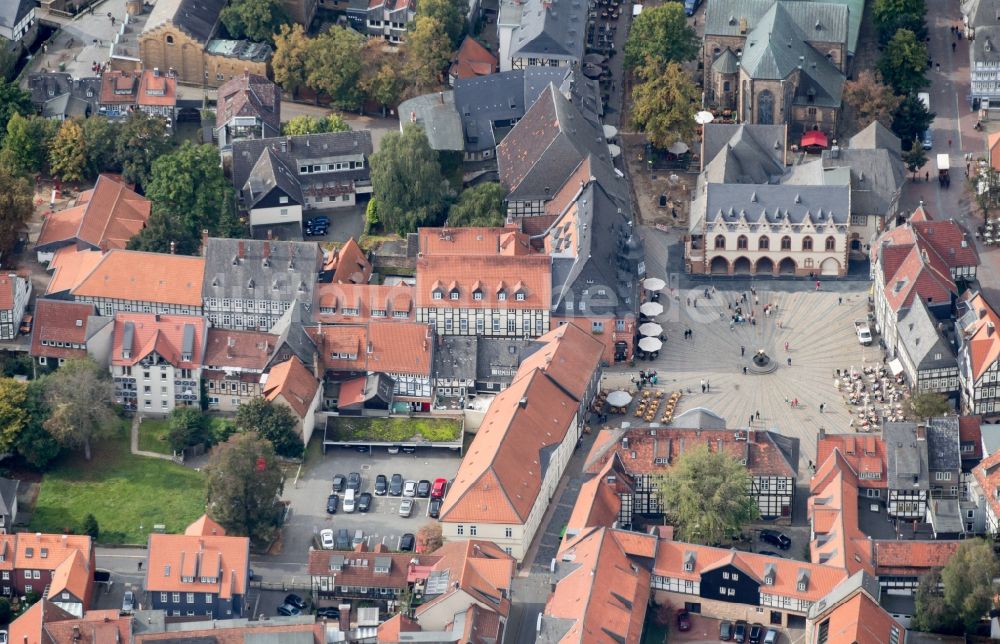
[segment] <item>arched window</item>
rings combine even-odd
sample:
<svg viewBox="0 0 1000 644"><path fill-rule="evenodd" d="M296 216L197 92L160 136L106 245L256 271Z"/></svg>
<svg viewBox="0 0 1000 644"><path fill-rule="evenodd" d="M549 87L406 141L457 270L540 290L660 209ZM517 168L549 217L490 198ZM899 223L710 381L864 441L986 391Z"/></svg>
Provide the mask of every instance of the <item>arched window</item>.
<svg viewBox="0 0 1000 644"><path fill-rule="evenodd" d="M758 242L758 250L769 250L769 237L765 236L761 236Z"/></svg>
<svg viewBox="0 0 1000 644"><path fill-rule="evenodd" d="M782 251L787 251L791 250L791 238L788 236L783 236L780 243Z"/></svg>
<svg viewBox="0 0 1000 644"><path fill-rule="evenodd" d="M748 249L748 238L744 235L740 235L737 239L737 249Z"/></svg>
<svg viewBox="0 0 1000 644"><path fill-rule="evenodd" d="M802 243L802 251L809 251L813 250L813 241L811 237L808 236L803 238Z"/></svg>
<svg viewBox="0 0 1000 644"><path fill-rule="evenodd" d="M770 125L774 124L774 95L768 90L764 90L759 94L758 101L758 111L757 124Z"/></svg>
<svg viewBox="0 0 1000 644"><path fill-rule="evenodd" d="M723 91L727 93L731 91L731 85L730 81L724 81L723 84Z"/></svg>
<svg viewBox="0 0 1000 644"><path fill-rule="evenodd" d="M828 236L825 241L825 249L828 251L834 251L836 248L836 242L834 236Z"/></svg>
<svg viewBox="0 0 1000 644"><path fill-rule="evenodd" d="M174 39L173 35L172 35L167 34L165 39L167 44L171 44L170 45L174 44Z"/></svg>
<svg viewBox="0 0 1000 644"><path fill-rule="evenodd" d="M714 245L715 249L725 250L726 245L726 238L722 235L717 235L715 238Z"/></svg>

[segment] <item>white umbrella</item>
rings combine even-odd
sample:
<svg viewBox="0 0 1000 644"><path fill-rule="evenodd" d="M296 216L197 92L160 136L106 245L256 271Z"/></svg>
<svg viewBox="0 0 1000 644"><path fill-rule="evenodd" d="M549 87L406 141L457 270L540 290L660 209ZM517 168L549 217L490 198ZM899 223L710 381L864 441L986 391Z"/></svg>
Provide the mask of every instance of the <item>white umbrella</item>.
<svg viewBox="0 0 1000 644"><path fill-rule="evenodd" d="M662 326L654 322L649 322L642 324L639 328L640 334L644 336L659 336L663 331Z"/></svg>
<svg viewBox="0 0 1000 644"><path fill-rule="evenodd" d="M640 312L644 315L649 316L654 316L659 315L663 313L663 308L662 304L655 302L647 302L642 304L640 308Z"/></svg>
<svg viewBox="0 0 1000 644"><path fill-rule="evenodd" d="M620 146L613 144L608 144L609 152L612 158L616 158L621 154L621 150Z"/></svg>
<svg viewBox="0 0 1000 644"><path fill-rule="evenodd" d="M662 341L654 337L645 337L640 339L638 345L641 350L647 352L654 352L659 351L662 347Z"/></svg>
<svg viewBox="0 0 1000 644"><path fill-rule="evenodd" d="M627 405L632 401L632 396L624 390L617 390L612 392L607 396L606 400L609 405L617 407L622 407Z"/></svg>
<svg viewBox="0 0 1000 644"><path fill-rule="evenodd" d="M678 155L683 154L689 151L688 145L681 141L678 141L668 147L668 151L672 154Z"/></svg>
<svg viewBox="0 0 1000 644"><path fill-rule="evenodd" d="M665 281L659 278L651 277L645 279L643 283L645 289L652 291L659 291L663 289L666 285Z"/></svg>
<svg viewBox="0 0 1000 644"><path fill-rule="evenodd" d="M603 132L606 139L611 139L615 137L618 133L618 129L611 125L603 125Z"/></svg>
<svg viewBox="0 0 1000 644"><path fill-rule="evenodd" d="M705 125L710 123L714 120L714 116L711 112L705 111L699 111L694 118L696 122L700 125Z"/></svg>

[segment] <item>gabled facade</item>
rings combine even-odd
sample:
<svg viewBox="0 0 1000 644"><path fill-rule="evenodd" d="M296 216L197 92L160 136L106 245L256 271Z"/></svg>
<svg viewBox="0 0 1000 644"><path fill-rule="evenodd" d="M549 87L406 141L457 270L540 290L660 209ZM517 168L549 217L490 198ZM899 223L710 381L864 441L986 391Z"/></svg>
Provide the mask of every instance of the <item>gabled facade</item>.
<svg viewBox="0 0 1000 644"><path fill-rule="evenodd" d="M74 79L70 74L62 72L36 72L28 74L28 89L31 94L31 100L37 111L44 117L60 121L70 118L85 118L98 113L99 102L101 91L101 79L97 77Z"/></svg>
<svg viewBox="0 0 1000 644"><path fill-rule="evenodd" d="M572 3L568 0L555 0L551 2L533 0L523 3L506 0L501 2L497 24L498 30L500 71L505 71L535 67L570 67L581 62L584 52L587 6L582 3Z"/></svg>
<svg viewBox="0 0 1000 644"><path fill-rule="evenodd" d="M964 413L992 417L1000 412L1000 387L995 386L1000 380L1000 317L981 294L969 292L959 306L960 315L956 323L959 339L958 364L958 377L961 399L961 408Z"/></svg>
<svg viewBox="0 0 1000 644"><path fill-rule="evenodd" d="M177 101L176 86L176 78L165 74L158 68L144 70L141 75L138 89L137 102L138 109L149 115L163 118L170 132L176 119L176 105Z"/></svg>
<svg viewBox="0 0 1000 644"><path fill-rule="evenodd" d="M978 103L981 108L988 109L1000 106L1000 84L997 73L1000 68L1000 53L997 49L997 44L1000 40L1000 16L996 15L993 4L987 0L973 0L962 5L963 29L969 41L969 65L971 84L968 100L974 105Z"/></svg>
<svg viewBox="0 0 1000 644"><path fill-rule="evenodd" d="M884 424L883 435L887 448L888 493L887 508L889 516L896 519L923 520L926 514L930 488L930 477L926 437L922 427L910 422L889 422Z"/></svg>
<svg viewBox="0 0 1000 644"><path fill-rule="evenodd" d="M296 419L296 429L302 438L304 445L308 445L315 425L315 413L320 406L322 398L322 384L302 363L298 358L293 356L286 361L273 366L262 382L262 395L269 401L284 405L291 410Z"/></svg>
<svg viewBox="0 0 1000 644"><path fill-rule="evenodd" d="M70 301L38 298L35 305L30 354L41 365L54 365L61 366L66 359L85 359L92 348L95 358L110 353L112 318L98 316L96 307L92 304L78 303Z"/></svg>
<svg viewBox="0 0 1000 644"><path fill-rule="evenodd" d="M231 149L233 141L241 139L262 139L280 136L281 89L264 76L245 74L225 83L219 89L214 134L219 146L223 151Z"/></svg>
<svg viewBox="0 0 1000 644"><path fill-rule="evenodd" d="M175 617L200 615L219 620L226 620L241 617L248 608L245 601L249 582L249 538L230 536L215 522L205 517L190 525L184 534L169 534L151 533L149 537L144 588L149 607Z"/></svg>
<svg viewBox="0 0 1000 644"><path fill-rule="evenodd" d="M313 593L322 600L337 599L359 599L384 602L394 600L401 594L427 579L433 565L441 559L438 555L416 555L412 553L390 553L379 543L372 552L362 545L359 549L351 551L311 550L309 554L308 572L310 576Z"/></svg>
<svg viewBox="0 0 1000 644"><path fill-rule="evenodd" d="M0 9L0 36L14 44L19 44L32 32L32 28L35 22L35 4L30 0L13 0L4 3Z"/></svg>
<svg viewBox="0 0 1000 644"><path fill-rule="evenodd" d="M914 297L913 303L899 322L901 332L898 345L897 356L902 366L911 390L917 394L930 392L943 394L947 397L957 397L959 386L959 371L954 349L950 341L942 332L947 327L933 315L923 300Z"/></svg>
<svg viewBox="0 0 1000 644"><path fill-rule="evenodd" d="M103 73L101 77L101 88L99 108L99 113L103 116L111 118L125 117L137 107L139 81L141 74L135 72L110 70Z"/></svg>
<svg viewBox="0 0 1000 644"><path fill-rule="evenodd" d="M858 572L836 586L823 601L814 605L809 609L805 638L806 644L824 644L828 642L854 642L858 644L906 644L908 631L879 604L880 590L874 579L866 573Z"/></svg>
<svg viewBox="0 0 1000 644"><path fill-rule="evenodd" d="M19 327L32 294L32 284L30 278L13 273L8 273L0 276L0 340L12 340L17 336Z"/></svg>
<svg viewBox="0 0 1000 644"><path fill-rule="evenodd" d="M417 14L417 6L413 0L369 0L365 24L368 38L380 38L391 44L398 44L404 41L408 26L415 18Z"/></svg>
<svg viewBox="0 0 1000 644"><path fill-rule="evenodd" d="M6 593L21 595L33 592L45 597L59 607L73 615L79 616L88 608L93 594L94 548L91 538L85 535L62 535L38 533L20 533L0 541L0 551L5 559L13 559L13 570L0 572L0 585Z"/></svg>
<svg viewBox="0 0 1000 644"><path fill-rule="evenodd" d="M205 386L209 409L235 413L240 405L262 395L262 377L276 348L277 337L265 332L227 330L210 328L207 333L206 351L202 376Z"/></svg>

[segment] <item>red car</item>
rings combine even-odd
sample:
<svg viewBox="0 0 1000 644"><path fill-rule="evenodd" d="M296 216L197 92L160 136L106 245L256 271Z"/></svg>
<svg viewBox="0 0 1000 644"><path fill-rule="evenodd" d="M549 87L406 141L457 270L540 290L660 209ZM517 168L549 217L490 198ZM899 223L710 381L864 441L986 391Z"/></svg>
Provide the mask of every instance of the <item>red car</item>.
<svg viewBox="0 0 1000 644"><path fill-rule="evenodd" d="M689 631L691 628L691 622L690 615L687 609L678 609L676 615L678 631Z"/></svg>
<svg viewBox="0 0 1000 644"><path fill-rule="evenodd" d="M443 478L438 478L434 480L430 496L432 498L443 498L445 494L447 484L447 480Z"/></svg>

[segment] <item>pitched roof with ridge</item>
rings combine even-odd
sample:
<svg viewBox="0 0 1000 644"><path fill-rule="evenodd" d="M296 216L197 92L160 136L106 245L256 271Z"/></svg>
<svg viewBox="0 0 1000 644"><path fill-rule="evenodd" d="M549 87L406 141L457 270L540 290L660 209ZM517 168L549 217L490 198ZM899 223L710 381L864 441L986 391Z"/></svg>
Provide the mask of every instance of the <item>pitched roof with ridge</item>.
<svg viewBox="0 0 1000 644"><path fill-rule="evenodd" d="M963 361L968 362L973 382L980 380L983 375L1000 357L1000 317L980 292L968 292L963 300L969 309L957 322L965 338L961 353Z"/></svg>
<svg viewBox="0 0 1000 644"><path fill-rule="evenodd" d="M74 597L85 603L89 601L88 595L92 580L91 570L83 554L78 550L74 550L66 559L54 569L48 591L48 598L59 603L61 593L68 592Z"/></svg>
<svg viewBox="0 0 1000 644"><path fill-rule="evenodd" d="M319 382L297 357L294 356L288 360L271 368L263 387L263 395L267 400L272 401L281 396L291 407L300 419L306 416L320 386Z"/></svg>
<svg viewBox="0 0 1000 644"><path fill-rule="evenodd" d="M492 74L496 71L498 64L498 58L471 36L466 36L455 55L454 61L451 66L449 75L457 79L466 79L484 76Z"/></svg>
<svg viewBox="0 0 1000 644"><path fill-rule="evenodd" d="M209 328L207 334L205 356L203 362L207 367L239 369L254 371L264 371L276 347L278 338L271 334L264 332Z"/></svg>
<svg viewBox="0 0 1000 644"><path fill-rule="evenodd" d="M111 364L118 366L133 366L154 352L176 368L198 369L203 363L208 323L206 318L199 316L138 313L117 313L115 318L112 342Z"/></svg>
<svg viewBox="0 0 1000 644"><path fill-rule="evenodd" d="M226 4L226 0L159 0L154 5L146 21L143 33L149 32L169 22L186 33L193 39L205 44L213 34L219 21L219 15Z"/></svg>
<svg viewBox="0 0 1000 644"><path fill-rule="evenodd" d="M88 318L98 315L95 305L62 300L54 300L38 298L35 305L30 354L35 357L57 358L86 357L86 344L88 337ZM77 349L71 345L79 345Z"/></svg>
<svg viewBox="0 0 1000 644"><path fill-rule="evenodd" d="M249 538L220 535L216 536L196 534L172 534L150 533L149 538L144 588L149 592L196 592L217 594L222 600L246 594L248 589Z"/></svg>
<svg viewBox="0 0 1000 644"><path fill-rule="evenodd" d="M527 0L521 7L521 20L512 37L511 50L511 57L551 59L553 58L578 62L583 58L585 37L584 28L586 21L588 7L586 3L568 0Z"/></svg>
<svg viewBox="0 0 1000 644"><path fill-rule="evenodd" d="M841 454L839 448L834 448L829 457L819 465L810 484L810 496L808 500L808 514L812 523L813 539L810 544L811 560L817 564L825 564L853 574L861 570L874 575L870 542L858 526L858 479L856 473Z"/></svg>
<svg viewBox="0 0 1000 644"><path fill-rule="evenodd" d="M236 117L257 117L269 128L272 136L280 133L280 109L282 93L280 87L263 76L248 73L228 81L217 89L218 103L216 114L216 128L220 128Z"/></svg>
<svg viewBox="0 0 1000 644"><path fill-rule="evenodd" d="M367 284L372 272L372 265L352 236L340 247L331 251L324 260L324 273L328 272L332 273L330 282L337 284Z"/></svg>
<svg viewBox="0 0 1000 644"><path fill-rule="evenodd" d="M853 471L858 474L858 486L864 488L875 488L886 489L887 483L886 464L887 460L885 444L881 436L866 434L829 434L821 433L818 438L816 464L825 464L836 449L839 453L839 457L848 463Z"/></svg>
<svg viewBox="0 0 1000 644"><path fill-rule="evenodd" d="M809 621L813 623L826 623L829 635L828 642L853 642L859 644L874 644L895 641L905 641L905 630L878 602L880 591L878 581L871 574L858 572L836 586L822 601L814 603L809 610Z"/></svg>
<svg viewBox="0 0 1000 644"><path fill-rule="evenodd" d="M94 188L80 194L74 207L46 215L35 246L36 250L47 250L76 242L80 247L105 250L125 248L128 241L145 227L151 212L151 202L135 192L118 175L100 174Z"/></svg>
<svg viewBox="0 0 1000 644"><path fill-rule="evenodd" d="M139 300L163 304L172 304L194 307L202 307L201 287L205 270L205 258L115 249L99 257L97 263L88 272L85 265L77 275L78 280L70 286L70 294L77 298L96 298L131 301Z"/></svg>
<svg viewBox="0 0 1000 644"><path fill-rule="evenodd" d="M206 514L204 514L186 528L184 534L191 536L225 536L226 532L224 528Z"/></svg>
<svg viewBox="0 0 1000 644"><path fill-rule="evenodd" d="M302 242L237 239L208 238L204 251L204 276L201 294L205 299L268 299L286 303L297 302L311 307L314 290L322 263L322 255L318 244L314 242Z"/></svg>
<svg viewBox="0 0 1000 644"><path fill-rule="evenodd" d="M320 283L316 285L312 316L315 321L325 324L362 323L377 319L396 322L415 322L414 300L415 286L404 284L393 285Z"/></svg>

